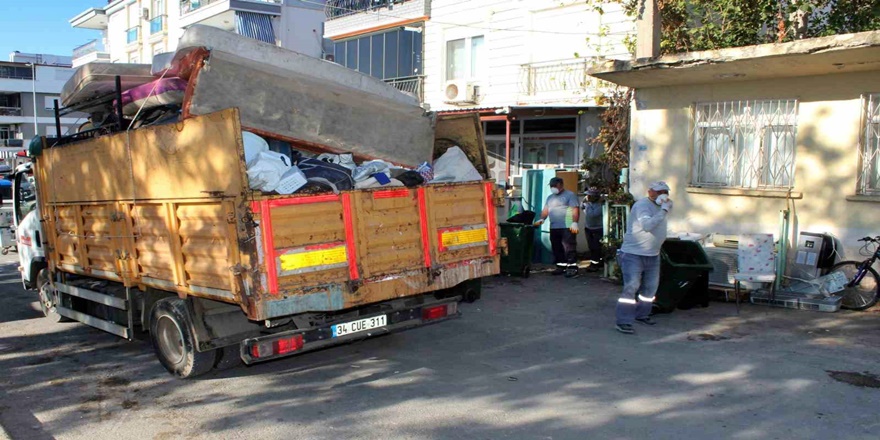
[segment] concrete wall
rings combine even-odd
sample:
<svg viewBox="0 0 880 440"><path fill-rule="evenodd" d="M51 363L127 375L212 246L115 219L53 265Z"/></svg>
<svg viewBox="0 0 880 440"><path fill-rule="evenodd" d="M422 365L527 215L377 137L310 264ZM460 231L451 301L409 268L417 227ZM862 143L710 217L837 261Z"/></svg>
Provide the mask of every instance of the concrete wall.
<svg viewBox="0 0 880 440"><path fill-rule="evenodd" d="M832 233L843 242L846 258L858 258L856 238L880 234L876 221L879 205L875 202L851 202L847 197L855 194L859 159L862 93L880 91L880 72L868 72L770 80L642 89L637 91L632 130L631 173L632 194L642 198L650 181L662 179L670 184L675 205L669 224L671 231L732 234L747 233L772 233L778 238L780 210L790 207L795 215L794 239L800 231ZM691 108L694 103L751 99L778 99L795 98L799 100L794 192L803 194L802 198L793 199L760 197L761 191L753 191L757 196L699 194L688 188L693 151Z"/></svg>
<svg viewBox="0 0 880 440"><path fill-rule="evenodd" d="M279 20L274 20L276 38L280 41L281 47L314 57L321 58L323 54L323 26L325 15L323 9L317 9L310 7L304 7L296 2L284 4L282 15Z"/></svg>
<svg viewBox="0 0 880 440"><path fill-rule="evenodd" d="M458 0L431 0L431 20L427 22L425 33L425 96L432 109L443 110L468 107L446 104L444 95L446 80L446 41L483 35L485 39L488 69L487 77L474 79L481 90L476 107L486 107L538 103L545 104L590 105L591 91L582 89L531 96L526 96L523 65L533 63L572 62L601 55L611 58L630 58L623 42L624 37L635 30L634 21L625 15L619 5L611 3L604 6L604 15L589 8L587 2L570 0L484 0L480 1Z"/></svg>

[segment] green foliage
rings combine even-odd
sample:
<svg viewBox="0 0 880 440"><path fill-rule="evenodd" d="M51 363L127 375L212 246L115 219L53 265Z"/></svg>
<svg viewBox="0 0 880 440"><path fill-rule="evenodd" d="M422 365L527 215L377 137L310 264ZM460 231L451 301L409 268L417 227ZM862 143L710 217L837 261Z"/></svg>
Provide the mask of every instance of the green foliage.
<svg viewBox="0 0 880 440"><path fill-rule="evenodd" d="M661 13L661 53L665 54L743 46L849 33L880 30L880 0L657 0ZM637 17L644 0L623 0L627 13ZM591 3L602 0L587 0Z"/></svg>

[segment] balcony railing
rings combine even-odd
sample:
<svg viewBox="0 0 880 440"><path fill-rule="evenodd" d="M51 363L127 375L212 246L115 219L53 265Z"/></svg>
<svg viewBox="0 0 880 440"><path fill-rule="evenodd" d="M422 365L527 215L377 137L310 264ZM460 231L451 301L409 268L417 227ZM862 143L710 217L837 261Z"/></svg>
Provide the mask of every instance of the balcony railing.
<svg viewBox="0 0 880 440"><path fill-rule="evenodd" d="M21 116L22 114L22 109L19 107L0 107L0 116Z"/></svg>
<svg viewBox="0 0 880 440"><path fill-rule="evenodd" d="M596 58L579 59L527 64L522 66L522 78L520 82L520 91L524 94L531 96L546 92L581 92L605 86L605 82L587 74L596 62Z"/></svg>
<svg viewBox="0 0 880 440"><path fill-rule="evenodd" d="M126 38L127 44L131 44L137 42L139 38L139 26L134 26L136 27L129 28L126 32Z"/></svg>
<svg viewBox="0 0 880 440"><path fill-rule="evenodd" d="M224 0L182 0L180 4L180 9L181 15L189 13L194 11L202 7L221 1L226 1ZM247 0L247 1L259 3L267 3L282 4L284 0Z"/></svg>
<svg viewBox="0 0 880 440"><path fill-rule="evenodd" d="M166 15L161 15L155 17L150 20L150 33L151 35L159 33L165 31L166 27Z"/></svg>
<svg viewBox="0 0 880 440"><path fill-rule="evenodd" d="M96 39L94 39L80 46L76 47L73 51L73 59L79 58L97 52L105 52L104 46L102 42Z"/></svg>
<svg viewBox="0 0 880 440"><path fill-rule="evenodd" d="M412 95L419 99L419 103L423 102L423 92L424 76L417 76L415 77L408 77L384 80L385 82L401 91Z"/></svg>
<svg viewBox="0 0 880 440"><path fill-rule="evenodd" d="M385 7L392 9L395 4L400 4L411 0L327 0L325 8L326 18L332 19L367 11L371 11Z"/></svg>

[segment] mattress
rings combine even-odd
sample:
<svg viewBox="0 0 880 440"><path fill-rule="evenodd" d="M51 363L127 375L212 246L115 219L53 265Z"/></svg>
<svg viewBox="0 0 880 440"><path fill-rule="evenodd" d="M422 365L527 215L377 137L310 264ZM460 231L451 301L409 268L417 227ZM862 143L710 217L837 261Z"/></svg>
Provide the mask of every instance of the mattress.
<svg viewBox="0 0 880 440"><path fill-rule="evenodd" d="M120 76L123 91L151 82L155 79L151 73L151 65L145 64L93 63L89 63L78 68L64 86L61 93L61 104L65 107L72 107L94 99L104 97L115 93L115 76ZM88 112L89 108L80 108L79 110Z"/></svg>

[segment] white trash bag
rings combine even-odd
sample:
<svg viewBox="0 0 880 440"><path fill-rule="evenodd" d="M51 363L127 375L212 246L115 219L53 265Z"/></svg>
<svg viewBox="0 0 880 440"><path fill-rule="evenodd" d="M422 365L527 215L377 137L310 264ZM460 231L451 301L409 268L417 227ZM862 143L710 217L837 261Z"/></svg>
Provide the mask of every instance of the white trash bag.
<svg viewBox="0 0 880 440"><path fill-rule="evenodd" d="M464 152L459 147L455 146L450 148L433 163L434 172L434 178L430 183L456 182L477 181L481 181L484 179L470 161Z"/></svg>
<svg viewBox="0 0 880 440"><path fill-rule="evenodd" d="M291 161L289 157L283 154L271 151L260 151L249 163L247 169L247 173L249 181L249 185L251 189L267 192L275 191L284 175L291 167Z"/></svg>
<svg viewBox="0 0 880 440"><path fill-rule="evenodd" d="M255 134L244 130L242 133L243 144L245 157L245 163L248 164L257 157L257 155L261 152L270 150L269 146L266 140Z"/></svg>

